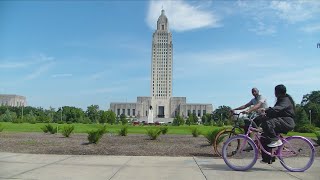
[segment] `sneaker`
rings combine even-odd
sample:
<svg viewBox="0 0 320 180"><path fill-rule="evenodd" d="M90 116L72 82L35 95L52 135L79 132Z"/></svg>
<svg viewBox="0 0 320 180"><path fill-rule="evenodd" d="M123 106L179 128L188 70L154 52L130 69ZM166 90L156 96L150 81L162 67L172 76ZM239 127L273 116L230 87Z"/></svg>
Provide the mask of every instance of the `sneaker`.
<svg viewBox="0 0 320 180"><path fill-rule="evenodd" d="M263 161L265 160L260 160L260 163L265 164L271 164L271 162Z"/></svg>
<svg viewBox="0 0 320 180"><path fill-rule="evenodd" d="M277 147L282 145L283 144L281 140L280 139L276 141L272 141L270 144L266 145L271 148Z"/></svg>

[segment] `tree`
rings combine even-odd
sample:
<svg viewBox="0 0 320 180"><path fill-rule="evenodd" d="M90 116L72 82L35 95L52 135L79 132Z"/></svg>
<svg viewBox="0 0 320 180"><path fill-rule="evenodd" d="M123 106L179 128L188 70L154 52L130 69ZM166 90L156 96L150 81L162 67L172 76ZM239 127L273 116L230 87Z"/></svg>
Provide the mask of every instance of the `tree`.
<svg viewBox="0 0 320 180"><path fill-rule="evenodd" d="M213 121L213 119L212 114L206 113L208 114L203 115L202 118L202 123L205 125L212 125Z"/></svg>
<svg viewBox="0 0 320 180"><path fill-rule="evenodd" d="M183 118L179 115L177 115L174 119L172 123L173 126L179 126L184 124L185 122Z"/></svg>
<svg viewBox="0 0 320 180"><path fill-rule="evenodd" d="M320 104L309 102L305 107L304 105L304 110L308 113L309 117L309 121L310 119L310 113L311 115L311 122L318 127L320 127Z"/></svg>
<svg viewBox="0 0 320 180"><path fill-rule="evenodd" d="M86 113L89 118L92 122L97 122L95 123L99 122L99 115L98 110L99 112L99 106L97 105L90 105L92 106L88 106L87 109Z"/></svg>
<svg viewBox="0 0 320 180"><path fill-rule="evenodd" d="M215 120L219 120L224 121L230 118L230 111L232 110L231 107L227 106L219 106L213 113L213 117Z"/></svg>
<svg viewBox="0 0 320 180"><path fill-rule="evenodd" d="M310 120L310 116L311 114L311 118L312 124L313 124L318 127L320 127L320 91L313 91L309 94L304 95L302 100L301 105L305 111L308 114L309 118L309 122Z"/></svg>
<svg viewBox="0 0 320 180"><path fill-rule="evenodd" d="M307 105L309 103L313 103L320 104L320 91L313 91L309 94L303 95L303 98L301 104L303 106Z"/></svg>
<svg viewBox="0 0 320 180"><path fill-rule="evenodd" d="M16 121L17 117L16 113L15 112L11 112L8 108L0 117L0 121L8 122L12 122Z"/></svg>
<svg viewBox="0 0 320 180"><path fill-rule="evenodd" d="M107 122L107 118L108 114L107 111L100 110L99 113L100 118L99 119L99 123L102 123L103 124Z"/></svg>
<svg viewBox="0 0 320 180"><path fill-rule="evenodd" d="M123 126L124 125L128 123L127 118L125 114L121 114L120 116L120 120Z"/></svg>
<svg viewBox="0 0 320 180"><path fill-rule="evenodd" d="M295 117L295 121L296 127L300 127L307 124L311 124L310 123L308 119L308 116L304 109L301 106L297 105L296 108Z"/></svg>
<svg viewBox="0 0 320 180"><path fill-rule="evenodd" d="M116 115L113 111L109 110L107 112L107 123L111 124L111 125L115 123L116 121Z"/></svg>
<svg viewBox="0 0 320 180"><path fill-rule="evenodd" d="M36 117L33 112L34 111L30 111L25 117L25 121L29 123L34 124L36 123Z"/></svg>

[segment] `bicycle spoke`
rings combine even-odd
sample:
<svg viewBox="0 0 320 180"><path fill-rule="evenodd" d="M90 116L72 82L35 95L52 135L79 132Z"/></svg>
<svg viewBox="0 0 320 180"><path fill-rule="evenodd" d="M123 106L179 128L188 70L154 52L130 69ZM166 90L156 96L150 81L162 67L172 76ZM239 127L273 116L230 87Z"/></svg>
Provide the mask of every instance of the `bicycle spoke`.
<svg viewBox="0 0 320 180"><path fill-rule="evenodd" d="M314 150L312 144L306 140L300 137L289 137L280 148L279 151L280 158L280 162L284 167L290 171L304 171L310 167L313 162L314 158Z"/></svg>
<svg viewBox="0 0 320 180"><path fill-rule="evenodd" d="M227 141L223 148L223 157L227 165L231 168L235 170L246 170L252 167L255 163L257 159L257 150L255 150L254 143L252 140L249 140L243 136L234 136Z"/></svg>

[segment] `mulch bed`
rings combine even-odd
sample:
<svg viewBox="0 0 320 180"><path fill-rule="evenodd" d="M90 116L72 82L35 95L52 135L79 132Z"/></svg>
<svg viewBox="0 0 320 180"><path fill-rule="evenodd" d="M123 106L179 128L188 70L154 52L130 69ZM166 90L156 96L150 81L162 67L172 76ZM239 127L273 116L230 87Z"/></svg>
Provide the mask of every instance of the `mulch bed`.
<svg viewBox="0 0 320 180"><path fill-rule="evenodd" d="M40 133L14 133L0 132L0 151L3 152L24 153L45 154L55 154L78 155L112 155L135 156L199 156L216 157L212 148L207 141L207 139L201 136L196 138L191 135L162 135L156 140L150 140L147 135L139 134L130 134L127 136L118 136L109 134L105 134L97 144L88 144L87 134L73 134L68 138L63 137L61 134L55 135ZM316 147L317 155L315 156L319 156L320 152L319 146Z"/></svg>

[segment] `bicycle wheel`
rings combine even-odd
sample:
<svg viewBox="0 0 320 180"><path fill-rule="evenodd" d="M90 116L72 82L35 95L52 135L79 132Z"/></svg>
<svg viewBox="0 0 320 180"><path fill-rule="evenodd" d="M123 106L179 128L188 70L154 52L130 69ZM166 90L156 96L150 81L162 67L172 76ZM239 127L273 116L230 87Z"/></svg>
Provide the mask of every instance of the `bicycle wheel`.
<svg viewBox="0 0 320 180"><path fill-rule="evenodd" d="M299 136L290 136L292 137L285 138L283 141L283 145L279 147L277 154L278 154L281 163L283 167L284 167L288 170L294 172L302 172L308 169L312 164L314 160L315 155L315 151L314 147L311 142L307 139L303 137Z"/></svg>
<svg viewBox="0 0 320 180"><path fill-rule="evenodd" d="M214 146L214 150L217 155L221 157L222 157L222 148L226 141L231 137L235 135L237 135L231 130L227 130L225 129L218 133L216 137L215 136Z"/></svg>
<svg viewBox="0 0 320 180"><path fill-rule="evenodd" d="M244 171L250 169L256 163L258 156L258 151L256 146L252 139L251 139L244 135L237 135L228 139L225 143L222 149L222 156L225 162L231 169L239 171ZM251 148L252 150L246 150L244 149L249 149Z"/></svg>

